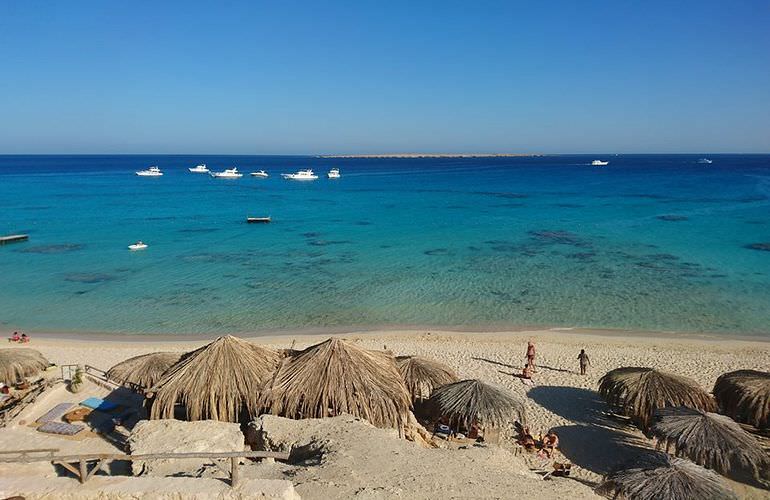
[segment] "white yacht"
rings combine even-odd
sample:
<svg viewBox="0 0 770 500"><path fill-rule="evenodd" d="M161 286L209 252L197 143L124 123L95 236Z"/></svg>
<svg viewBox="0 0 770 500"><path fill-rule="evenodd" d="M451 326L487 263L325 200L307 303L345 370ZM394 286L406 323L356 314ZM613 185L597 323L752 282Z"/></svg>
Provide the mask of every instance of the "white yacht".
<svg viewBox="0 0 770 500"><path fill-rule="evenodd" d="M605 166L609 164L609 161L594 160L591 164L593 166Z"/></svg>
<svg viewBox="0 0 770 500"><path fill-rule="evenodd" d="M206 165L205 164L201 164L192 168L188 168L189 172L194 173L208 173L210 172Z"/></svg>
<svg viewBox="0 0 770 500"><path fill-rule="evenodd" d="M210 175L216 178L228 178L232 179L237 178L241 178L244 174L237 172L237 168L233 167L235 168L225 170L221 172L211 172Z"/></svg>
<svg viewBox="0 0 770 500"><path fill-rule="evenodd" d="M256 177L262 178L266 178L269 176L268 173L263 170L258 170L260 171L252 172L250 174L251 176Z"/></svg>
<svg viewBox="0 0 770 500"><path fill-rule="evenodd" d="M293 180L314 180L318 179L318 176L314 174L311 169L307 169L303 170L299 170L297 173L289 174L280 174L284 179Z"/></svg>
<svg viewBox="0 0 770 500"><path fill-rule="evenodd" d="M135 243L128 246L128 249L132 251L143 250L149 247L148 246L148 245L144 243L140 240Z"/></svg>
<svg viewBox="0 0 770 500"><path fill-rule="evenodd" d="M156 166L152 166L148 168L148 169L135 172L137 176L159 177L163 175L163 172Z"/></svg>
<svg viewBox="0 0 770 500"><path fill-rule="evenodd" d="M714 162L711 160L706 158L702 158L698 160L699 165L700 164L711 164Z"/></svg>
<svg viewBox="0 0 770 500"><path fill-rule="evenodd" d="M338 179L341 177L340 172L338 168L333 168L327 173L327 177L330 179Z"/></svg>

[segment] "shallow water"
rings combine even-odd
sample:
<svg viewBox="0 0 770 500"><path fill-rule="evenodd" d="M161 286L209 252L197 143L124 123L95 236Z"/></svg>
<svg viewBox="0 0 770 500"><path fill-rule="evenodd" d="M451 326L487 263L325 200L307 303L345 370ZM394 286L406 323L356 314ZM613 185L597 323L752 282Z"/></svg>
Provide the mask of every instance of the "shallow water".
<svg viewBox="0 0 770 500"><path fill-rule="evenodd" d="M0 234L29 233L30 242L0 246L0 327L45 331L196 333L239 332L329 326L447 325L502 328L519 325L568 326L770 335L770 252L750 245L770 242L770 155L716 155L712 165L697 164L698 156L676 155L598 156L611 161L609 167L590 167L591 156L470 159L328 159L304 157L83 156L0 156ZM263 168L271 174L270 179L219 180L185 170L203 161L216 170L235 165L244 172ZM282 180L278 174L309 166L322 175L333 166L341 167L343 179L302 183ZM132 173L155 163L167 173L163 178L139 178ZM247 225L246 216L273 216L271 225ZM129 252L126 246L140 238L151 246L147 251Z"/></svg>

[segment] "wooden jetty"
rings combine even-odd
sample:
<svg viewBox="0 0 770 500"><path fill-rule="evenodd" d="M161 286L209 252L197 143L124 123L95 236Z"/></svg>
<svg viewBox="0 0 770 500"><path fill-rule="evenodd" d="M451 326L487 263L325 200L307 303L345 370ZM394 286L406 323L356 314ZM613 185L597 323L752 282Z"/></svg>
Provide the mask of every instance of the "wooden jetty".
<svg viewBox="0 0 770 500"><path fill-rule="evenodd" d="M16 235L0 236L0 245L17 242L27 241L29 238L29 236L25 234L14 234Z"/></svg>
<svg viewBox="0 0 770 500"><path fill-rule="evenodd" d="M271 217L269 216L267 217L247 217L247 223L270 223L271 221Z"/></svg>

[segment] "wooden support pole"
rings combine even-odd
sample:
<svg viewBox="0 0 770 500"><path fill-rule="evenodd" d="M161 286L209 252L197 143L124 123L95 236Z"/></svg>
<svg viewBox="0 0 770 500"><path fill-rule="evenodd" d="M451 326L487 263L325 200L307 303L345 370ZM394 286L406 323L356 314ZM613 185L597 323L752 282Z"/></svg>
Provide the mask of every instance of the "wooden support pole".
<svg viewBox="0 0 770 500"><path fill-rule="evenodd" d="M70 464L66 462L55 462L53 463L57 463L73 474L76 477L78 477L79 473L77 469L73 466Z"/></svg>
<svg viewBox="0 0 770 500"><path fill-rule="evenodd" d="M87 479L87 461L83 458L82 457L79 461L79 478L81 483L85 483Z"/></svg>
<svg viewBox="0 0 770 500"><path fill-rule="evenodd" d="M231 487L237 487L240 479L239 476L239 458L234 456L231 459Z"/></svg>

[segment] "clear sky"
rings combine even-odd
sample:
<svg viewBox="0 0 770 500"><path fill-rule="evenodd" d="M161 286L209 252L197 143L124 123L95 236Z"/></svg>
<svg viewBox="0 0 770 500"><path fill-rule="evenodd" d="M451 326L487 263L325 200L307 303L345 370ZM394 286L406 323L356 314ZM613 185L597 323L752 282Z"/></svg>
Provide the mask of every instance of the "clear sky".
<svg viewBox="0 0 770 500"><path fill-rule="evenodd" d="M367 0L295 2L89 1L0 0L0 153L156 153L281 154L415 152L770 152L770 1L671 1L392 1Z"/></svg>

